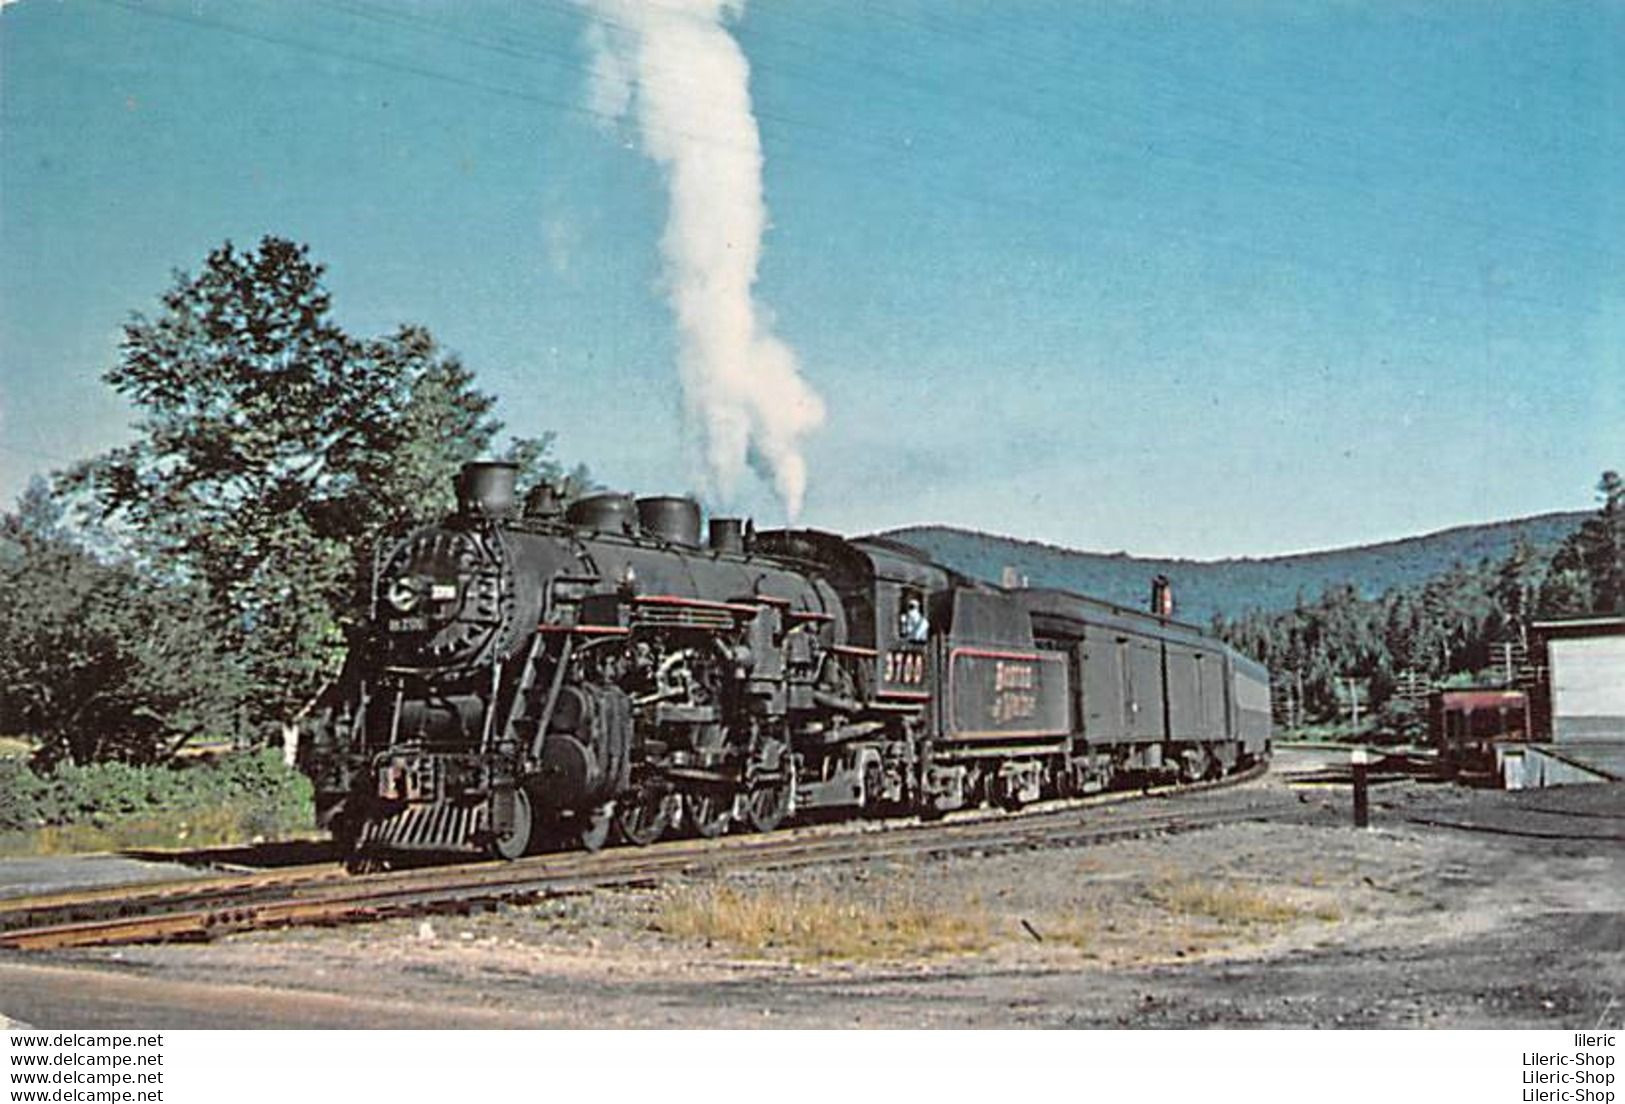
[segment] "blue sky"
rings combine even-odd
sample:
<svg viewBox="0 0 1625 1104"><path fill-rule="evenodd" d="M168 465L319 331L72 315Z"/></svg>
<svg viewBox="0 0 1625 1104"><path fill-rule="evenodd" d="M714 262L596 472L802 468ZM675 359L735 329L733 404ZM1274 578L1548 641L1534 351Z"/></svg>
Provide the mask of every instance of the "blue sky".
<svg viewBox="0 0 1625 1104"><path fill-rule="evenodd" d="M810 444L806 523L845 532L941 521L1086 548L1209 558L1345 545L1555 509L1590 507L1597 473L1625 459L1625 6L1608 3L955 3L755 2L732 25L751 65L770 215L757 291L829 412ZM473 369L514 433L557 432L563 458L587 462L602 481L653 494L699 485L686 463L674 324L661 285L662 178L631 134L588 109L585 15L570 3L24 0L0 7L0 496L9 502L30 477L121 441L130 414L100 381L130 310L152 310L175 268L195 269L212 246L273 233L305 241L325 264L340 322L364 335L422 322ZM769 488L752 482L734 505L779 522Z"/></svg>

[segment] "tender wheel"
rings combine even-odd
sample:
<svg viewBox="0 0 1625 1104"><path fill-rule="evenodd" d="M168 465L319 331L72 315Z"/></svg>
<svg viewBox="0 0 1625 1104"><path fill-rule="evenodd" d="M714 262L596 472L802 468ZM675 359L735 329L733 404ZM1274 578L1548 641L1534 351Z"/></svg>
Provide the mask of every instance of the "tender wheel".
<svg viewBox="0 0 1625 1104"><path fill-rule="evenodd" d="M866 815L876 816L881 814L884 797L885 782L884 771L878 758L871 758L864 764L862 778L863 787L862 808Z"/></svg>
<svg viewBox="0 0 1625 1104"><path fill-rule="evenodd" d="M620 841L636 846L647 846L659 840L671 827L675 819L679 800L677 795L653 790L643 790L633 800L620 802L614 819L615 834Z"/></svg>
<svg viewBox="0 0 1625 1104"><path fill-rule="evenodd" d="M731 792L720 788L710 788L684 794L683 799L684 810L687 820L697 835L707 839L720 837L726 832L732 819L733 799Z"/></svg>
<svg viewBox="0 0 1625 1104"><path fill-rule="evenodd" d="M1200 782L1209 776L1212 764L1212 758L1205 746L1187 749L1182 753L1180 761L1180 781L1186 783Z"/></svg>
<svg viewBox="0 0 1625 1104"><path fill-rule="evenodd" d="M531 850L535 829L534 811L530 797L524 788L515 789L513 826L509 832L493 837L488 846L494 857L507 861L512 861L522 857Z"/></svg>

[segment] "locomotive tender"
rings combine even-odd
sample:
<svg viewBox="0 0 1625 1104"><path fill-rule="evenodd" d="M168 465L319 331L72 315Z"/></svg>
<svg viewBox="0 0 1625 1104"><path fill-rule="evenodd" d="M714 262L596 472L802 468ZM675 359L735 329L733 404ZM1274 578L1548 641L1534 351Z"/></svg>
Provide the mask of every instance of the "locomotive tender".
<svg viewBox="0 0 1625 1104"><path fill-rule="evenodd" d="M949 571L901 543L797 529L755 533L735 519L714 518L702 547L699 506L690 499L592 495L561 511L545 492L516 510L512 465L479 462L463 468L454 516L406 536L377 560L373 617L300 744L300 766L314 781L319 821L358 855L405 850L482 850L507 859L550 846L600 847L611 838L644 845L678 829L712 837L735 825L767 831L792 814L936 814L985 802L1011 808L1042 798L1088 793L1122 781L1213 778L1266 757L1270 746L1269 679L1264 668L1190 626L1057 590L996 588Z"/></svg>

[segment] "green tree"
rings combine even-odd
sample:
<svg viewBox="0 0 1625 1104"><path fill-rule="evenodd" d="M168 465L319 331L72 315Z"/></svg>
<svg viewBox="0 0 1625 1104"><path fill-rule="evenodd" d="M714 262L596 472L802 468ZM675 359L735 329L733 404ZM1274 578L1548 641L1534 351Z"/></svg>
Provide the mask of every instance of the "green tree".
<svg viewBox="0 0 1625 1104"><path fill-rule="evenodd" d="M1533 618L1545 565L1539 551L1520 535L1507 557L1497 567L1491 594L1501 616L1501 636L1527 644L1529 623Z"/></svg>
<svg viewBox="0 0 1625 1104"><path fill-rule="evenodd" d="M368 341L348 335L333 319L322 270L302 245L268 236L253 251L241 252L228 243L210 253L199 275L178 274L153 318L138 314L126 325L118 363L104 378L140 411L137 441L76 469L67 484L87 495L99 517L132 532L143 561L179 581L194 583L207 595L216 636L225 650L242 657L253 681L248 703L254 721L287 721L310 701L338 664L346 615L353 615L372 542L382 529L434 516L450 503L450 482L462 461L489 454L501 426L491 415L494 399L474 389L472 375L418 326ZM545 439L512 440L505 455L525 465L527 480L560 474Z"/></svg>
<svg viewBox="0 0 1625 1104"><path fill-rule="evenodd" d="M1625 612L1625 482L1617 472L1610 470L1602 474L1597 485L1597 494L1601 502L1598 513L1585 521L1573 539L1579 561L1590 580L1593 612Z"/></svg>
<svg viewBox="0 0 1625 1104"><path fill-rule="evenodd" d="M1604 471L1598 482L1597 491L1601 504L1597 514L1590 518L1557 549L1540 590L1539 602L1541 615L1548 616L1625 612L1625 482L1616 471Z"/></svg>
<svg viewBox="0 0 1625 1104"><path fill-rule="evenodd" d="M46 764L68 759L80 764L109 759L148 763L167 759L194 736L231 731L233 704L243 692L243 674L231 659L210 646L210 624L193 588L182 584L160 585L128 560L106 562L92 555L61 524L62 512L41 481L34 482L14 510L0 520L0 640L0 712L12 730L40 741L36 758Z"/></svg>

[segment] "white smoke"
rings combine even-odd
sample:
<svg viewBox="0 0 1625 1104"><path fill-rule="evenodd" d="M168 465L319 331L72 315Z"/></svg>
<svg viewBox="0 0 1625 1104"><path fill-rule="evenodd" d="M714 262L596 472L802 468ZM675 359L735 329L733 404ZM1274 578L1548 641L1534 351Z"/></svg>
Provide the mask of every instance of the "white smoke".
<svg viewBox="0 0 1625 1104"><path fill-rule="evenodd" d="M748 87L749 65L723 20L743 11L743 0L585 0L593 19L587 37L594 58L590 91L593 110L613 119L634 116L643 151L664 169L669 189L669 216L662 240L668 294L680 330L680 369L686 413L699 434L712 491L730 499L747 464L772 481L791 518L799 514L808 481L802 441L825 420L824 402L800 375L796 354L772 332L771 318L753 296L767 214L762 193L762 152Z"/></svg>

